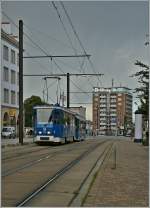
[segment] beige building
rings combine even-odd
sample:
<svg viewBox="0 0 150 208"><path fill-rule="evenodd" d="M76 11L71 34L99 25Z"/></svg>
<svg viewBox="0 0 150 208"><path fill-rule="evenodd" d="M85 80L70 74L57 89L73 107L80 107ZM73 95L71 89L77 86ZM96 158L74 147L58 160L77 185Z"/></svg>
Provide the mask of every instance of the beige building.
<svg viewBox="0 0 150 208"><path fill-rule="evenodd" d="M19 58L18 41L12 36L9 23L5 23L4 26L2 23L1 38L1 128L4 126L13 126L17 127L18 114L19 110Z"/></svg>
<svg viewBox="0 0 150 208"><path fill-rule="evenodd" d="M86 119L86 108L81 106L79 107L70 107L69 109L74 112L77 113L83 117L83 119Z"/></svg>
<svg viewBox="0 0 150 208"><path fill-rule="evenodd" d="M102 88L99 88L95 87L93 93L93 131L95 134L112 135L123 134L128 127L129 129L132 122L132 95L129 88L123 87Z"/></svg>

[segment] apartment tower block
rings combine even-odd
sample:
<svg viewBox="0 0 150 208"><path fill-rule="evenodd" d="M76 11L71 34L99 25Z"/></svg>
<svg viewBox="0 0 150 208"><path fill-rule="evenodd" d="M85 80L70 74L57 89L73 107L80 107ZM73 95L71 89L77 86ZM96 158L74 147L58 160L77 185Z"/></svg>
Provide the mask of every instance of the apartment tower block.
<svg viewBox="0 0 150 208"><path fill-rule="evenodd" d="M125 131L126 130L130 128L132 123L132 95L129 88L125 87L121 87L101 88L95 87L93 93L93 131L95 135L101 134L104 135L116 135L118 134L123 135Z"/></svg>

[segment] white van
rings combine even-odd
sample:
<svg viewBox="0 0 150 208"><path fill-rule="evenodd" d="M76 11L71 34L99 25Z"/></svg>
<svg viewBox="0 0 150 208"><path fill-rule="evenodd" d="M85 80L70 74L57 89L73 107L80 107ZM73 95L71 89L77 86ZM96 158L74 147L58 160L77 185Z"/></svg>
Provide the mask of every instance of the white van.
<svg viewBox="0 0 150 208"><path fill-rule="evenodd" d="M16 136L16 134L15 127L7 126L8 127L3 127L2 132L2 137L5 138L15 138Z"/></svg>

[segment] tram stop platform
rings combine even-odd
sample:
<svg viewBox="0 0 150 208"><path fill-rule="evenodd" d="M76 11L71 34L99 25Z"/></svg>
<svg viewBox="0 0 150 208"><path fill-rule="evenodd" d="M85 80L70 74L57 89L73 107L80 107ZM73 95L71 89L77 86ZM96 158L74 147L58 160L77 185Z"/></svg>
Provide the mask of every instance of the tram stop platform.
<svg viewBox="0 0 150 208"><path fill-rule="evenodd" d="M84 201L83 206L90 207L149 207L149 165L149 147L144 146L140 143L135 143L130 139L123 139L116 142L116 167L115 164L115 151L111 153L110 157L105 161L102 167L98 172L94 180Z"/></svg>

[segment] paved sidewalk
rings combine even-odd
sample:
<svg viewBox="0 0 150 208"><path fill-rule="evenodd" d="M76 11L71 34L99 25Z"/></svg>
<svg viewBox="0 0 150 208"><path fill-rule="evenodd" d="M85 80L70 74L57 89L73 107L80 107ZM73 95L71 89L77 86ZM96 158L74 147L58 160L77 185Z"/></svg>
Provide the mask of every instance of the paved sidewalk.
<svg viewBox="0 0 150 208"><path fill-rule="evenodd" d="M2 147L9 146L14 146L19 145L19 138L11 139L13 138L9 139L3 138L1 140L1 145ZM28 144L33 143L33 137L25 137L23 140L24 144Z"/></svg>
<svg viewBox="0 0 150 208"><path fill-rule="evenodd" d="M112 153L106 163L104 163L102 170L98 172L95 180L87 196L83 206L100 207L105 207L103 206L112 207L148 207L148 198L149 192L148 188L149 182L149 178L148 159L149 151L148 147L145 147L130 140L121 140L116 143L116 169L114 169L114 150Z"/></svg>

